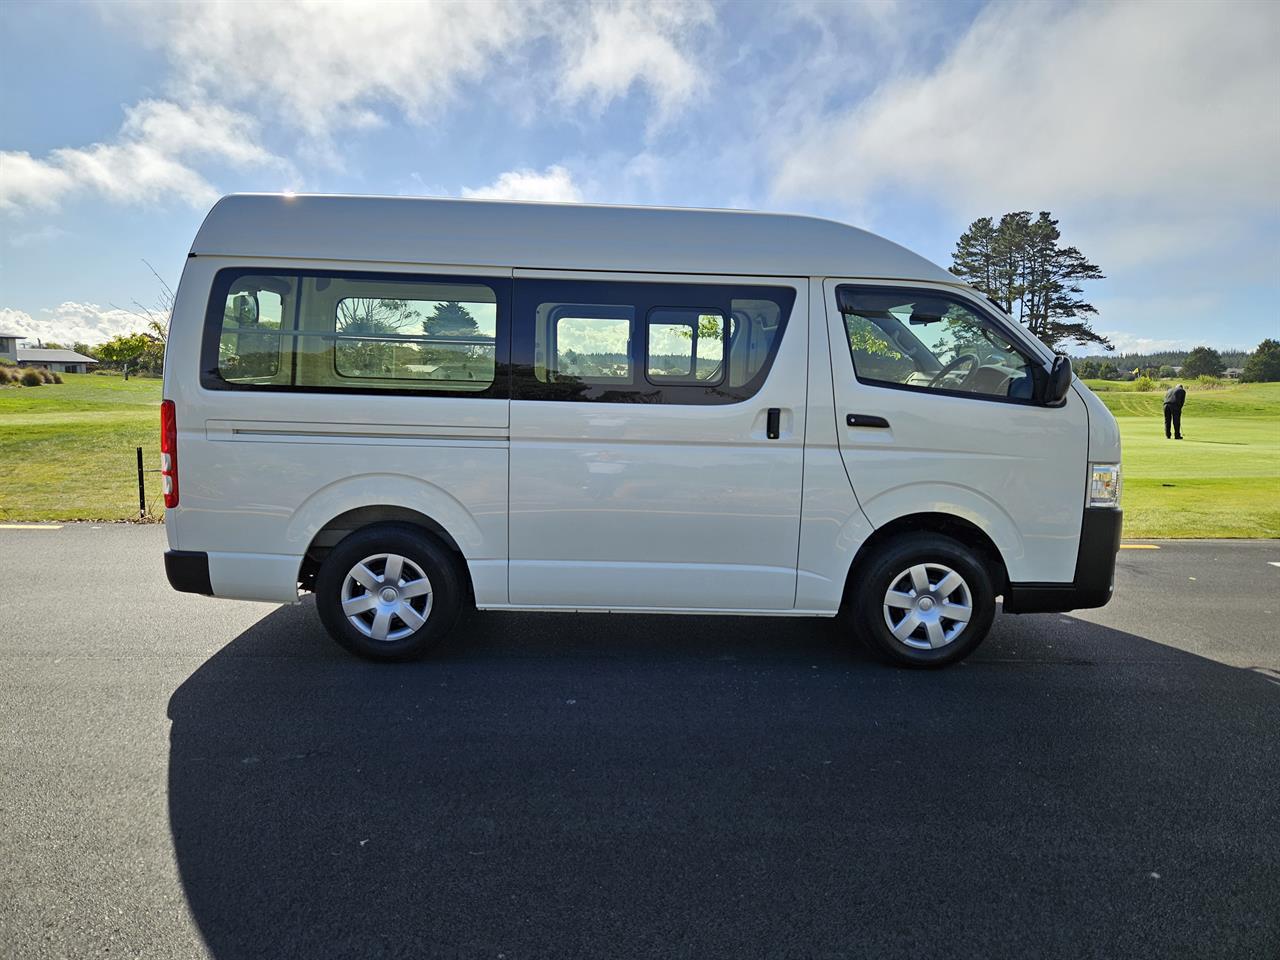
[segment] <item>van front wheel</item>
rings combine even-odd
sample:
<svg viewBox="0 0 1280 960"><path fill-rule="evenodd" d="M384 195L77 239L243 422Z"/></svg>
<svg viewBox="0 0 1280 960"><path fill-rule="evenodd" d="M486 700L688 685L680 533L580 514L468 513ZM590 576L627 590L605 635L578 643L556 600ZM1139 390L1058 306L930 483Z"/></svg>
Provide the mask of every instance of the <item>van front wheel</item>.
<svg viewBox="0 0 1280 960"><path fill-rule="evenodd" d="M317 611L328 632L346 650L372 660L399 661L419 657L438 645L456 621L462 597L457 570L450 554L416 528L405 524L381 524L353 532L336 545L321 565L315 583Z"/></svg>
<svg viewBox="0 0 1280 960"><path fill-rule="evenodd" d="M913 667L941 667L969 656L985 638L994 619L995 600L991 577L984 563L960 542L941 535L919 533L906 535L888 545L859 572L854 590L852 612L855 628L873 649L897 664Z"/></svg>

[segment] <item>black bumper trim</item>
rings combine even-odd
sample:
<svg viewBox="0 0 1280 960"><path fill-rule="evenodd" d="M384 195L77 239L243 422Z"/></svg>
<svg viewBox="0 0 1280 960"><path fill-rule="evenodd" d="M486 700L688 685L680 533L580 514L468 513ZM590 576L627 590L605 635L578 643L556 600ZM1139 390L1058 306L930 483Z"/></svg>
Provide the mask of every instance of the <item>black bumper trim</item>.
<svg viewBox="0 0 1280 960"><path fill-rule="evenodd" d="M201 594L209 596L213 595L210 578L208 556L206 552L170 550L165 552L164 559L166 574L172 588L176 591Z"/></svg>
<svg viewBox="0 0 1280 960"><path fill-rule="evenodd" d="M1116 561L1121 539L1123 514L1121 510L1108 508L1090 508L1084 510L1075 572L1072 583L1032 583L1010 584L1004 599L1004 611L1010 613L1066 612L1071 610L1095 608L1106 605L1111 599Z"/></svg>

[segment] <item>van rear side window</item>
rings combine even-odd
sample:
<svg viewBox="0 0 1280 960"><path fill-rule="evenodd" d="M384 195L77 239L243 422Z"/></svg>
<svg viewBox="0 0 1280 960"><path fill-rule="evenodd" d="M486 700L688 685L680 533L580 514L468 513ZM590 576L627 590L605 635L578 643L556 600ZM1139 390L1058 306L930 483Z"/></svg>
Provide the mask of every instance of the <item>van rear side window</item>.
<svg viewBox="0 0 1280 960"><path fill-rule="evenodd" d="M232 285L225 297L218 347L218 368L226 380L245 383L271 383L279 376L281 363L281 331L292 326L292 305L287 320L285 316L285 303L293 304L297 283L291 278L267 277L243 277Z"/></svg>
<svg viewBox="0 0 1280 960"><path fill-rule="evenodd" d="M267 275L243 271L224 271L216 277L206 328L202 383L211 388L335 391L487 394L495 388L499 363L499 295L497 285L471 279L422 278L394 275L312 273Z"/></svg>

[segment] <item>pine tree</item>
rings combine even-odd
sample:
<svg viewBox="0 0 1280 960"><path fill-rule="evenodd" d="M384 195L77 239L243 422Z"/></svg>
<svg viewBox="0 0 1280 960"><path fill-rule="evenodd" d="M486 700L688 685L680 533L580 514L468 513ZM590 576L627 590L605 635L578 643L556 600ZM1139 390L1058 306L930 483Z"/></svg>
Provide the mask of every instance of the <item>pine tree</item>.
<svg viewBox="0 0 1280 960"><path fill-rule="evenodd" d="M1024 211L1002 215L992 244L995 261L994 273L995 287L991 294L1005 312L1013 315L1021 312L1020 304L1023 294L1022 277L1030 214Z"/></svg>
<svg viewBox="0 0 1280 960"><path fill-rule="evenodd" d="M458 302L450 301L436 304L432 314L423 321L424 332L431 336L443 337L476 336L480 331L472 314Z"/></svg>
<svg viewBox="0 0 1280 960"><path fill-rule="evenodd" d="M1113 344L1092 329L1088 318L1098 311L1082 297L1081 281L1104 278L1100 270L1075 247L1059 247L1061 236L1057 221L1043 210L1034 220L1028 210L1003 214L997 226L989 216L974 221L957 242L950 271L978 289L1052 348L1064 342L1097 343L1110 351Z"/></svg>
<svg viewBox="0 0 1280 960"><path fill-rule="evenodd" d="M1245 362L1240 379L1245 382L1273 382L1280 381L1280 341L1268 338L1263 340L1255 351Z"/></svg>
<svg viewBox="0 0 1280 960"><path fill-rule="evenodd" d="M995 280L995 251L996 229L991 217L983 217L973 222L958 241L953 256L952 272L967 279L976 287L994 298Z"/></svg>
<svg viewBox="0 0 1280 960"><path fill-rule="evenodd" d="M1221 376L1225 371L1225 364L1217 350L1205 346L1200 346L1195 348L1190 352L1182 365L1181 377L1190 378L1201 376Z"/></svg>

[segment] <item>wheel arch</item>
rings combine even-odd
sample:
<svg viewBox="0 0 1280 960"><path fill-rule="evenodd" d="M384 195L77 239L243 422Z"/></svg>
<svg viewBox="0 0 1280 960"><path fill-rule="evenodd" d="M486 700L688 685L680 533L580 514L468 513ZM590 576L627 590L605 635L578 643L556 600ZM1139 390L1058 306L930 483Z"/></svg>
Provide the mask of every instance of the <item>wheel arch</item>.
<svg viewBox="0 0 1280 960"><path fill-rule="evenodd" d="M872 556L891 541L905 534L925 532L948 536L973 550L990 574L995 593L998 597L1007 589L1009 578L1004 559L992 538L972 521L952 514L933 512L921 512L901 516L877 528L860 546L852 561L845 581L844 600L847 604L856 576Z"/></svg>
<svg viewBox="0 0 1280 960"><path fill-rule="evenodd" d="M415 527L438 544L453 557L468 596L474 595L469 567L465 555L454 536L437 520L417 510L400 505L386 504L372 504L349 509L335 516L321 526L312 536L304 554L299 573L299 582L303 589L311 590L321 563L330 551L348 535L376 524L397 523Z"/></svg>
<svg viewBox="0 0 1280 960"><path fill-rule="evenodd" d="M467 557L483 556L498 545L487 543L481 528L467 506L442 487L419 478L396 473L368 473L343 478L312 493L292 514L285 538L291 547L290 552L302 556L298 579L305 589L311 589L318 562L345 535L371 523L402 522L414 525L433 538L459 560L461 575L471 591L471 574Z"/></svg>

